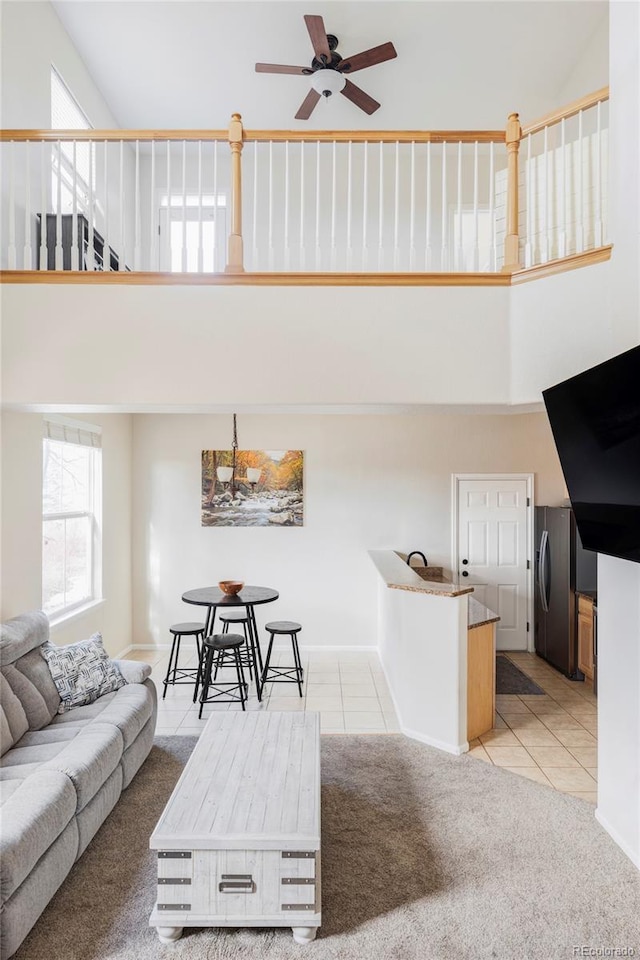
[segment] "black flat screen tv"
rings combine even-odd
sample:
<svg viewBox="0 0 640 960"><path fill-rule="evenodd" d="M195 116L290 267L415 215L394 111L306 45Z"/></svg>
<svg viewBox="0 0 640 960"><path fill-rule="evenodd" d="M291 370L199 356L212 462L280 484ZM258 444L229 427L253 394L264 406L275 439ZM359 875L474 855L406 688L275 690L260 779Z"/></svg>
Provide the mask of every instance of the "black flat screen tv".
<svg viewBox="0 0 640 960"><path fill-rule="evenodd" d="M583 546L587 549L640 563L640 346L628 351L544 391L543 396Z"/></svg>

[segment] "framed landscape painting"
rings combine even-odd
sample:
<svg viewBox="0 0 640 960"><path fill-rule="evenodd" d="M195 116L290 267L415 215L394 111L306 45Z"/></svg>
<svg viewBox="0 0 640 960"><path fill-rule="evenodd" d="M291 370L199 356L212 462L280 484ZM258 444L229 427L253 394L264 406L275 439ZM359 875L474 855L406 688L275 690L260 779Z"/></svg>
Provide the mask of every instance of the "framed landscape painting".
<svg viewBox="0 0 640 960"><path fill-rule="evenodd" d="M247 451L233 450L203 450L202 455L201 496L202 526L281 526L303 526L303 451L296 450L280 451Z"/></svg>

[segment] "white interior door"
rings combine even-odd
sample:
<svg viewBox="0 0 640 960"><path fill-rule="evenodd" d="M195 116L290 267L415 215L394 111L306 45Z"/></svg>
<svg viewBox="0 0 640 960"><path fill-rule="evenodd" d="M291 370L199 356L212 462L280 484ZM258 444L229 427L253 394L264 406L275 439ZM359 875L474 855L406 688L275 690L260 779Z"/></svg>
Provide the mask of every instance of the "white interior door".
<svg viewBox="0 0 640 960"><path fill-rule="evenodd" d="M526 479L511 479L507 477L503 479L457 479L457 575L474 587L474 596L501 617L496 634L496 649L509 650L526 650L528 646L527 624L529 575L528 570L528 483Z"/></svg>

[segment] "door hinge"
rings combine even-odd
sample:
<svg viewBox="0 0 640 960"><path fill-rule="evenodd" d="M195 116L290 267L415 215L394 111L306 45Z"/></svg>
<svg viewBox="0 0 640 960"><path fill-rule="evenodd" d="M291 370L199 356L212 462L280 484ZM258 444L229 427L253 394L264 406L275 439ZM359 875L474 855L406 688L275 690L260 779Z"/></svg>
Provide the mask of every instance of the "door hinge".
<svg viewBox="0 0 640 960"><path fill-rule="evenodd" d="M531 501L529 497L527 497L526 500L526 506L529 507L531 506Z"/></svg>
<svg viewBox="0 0 640 960"><path fill-rule="evenodd" d="M528 622L527 621L526 628L527 633L530 632L530 623Z"/></svg>
<svg viewBox="0 0 640 960"><path fill-rule="evenodd" d="M530 560L527 560L526 563L526 568L527 570L531 569L531 564Z"/></svg>

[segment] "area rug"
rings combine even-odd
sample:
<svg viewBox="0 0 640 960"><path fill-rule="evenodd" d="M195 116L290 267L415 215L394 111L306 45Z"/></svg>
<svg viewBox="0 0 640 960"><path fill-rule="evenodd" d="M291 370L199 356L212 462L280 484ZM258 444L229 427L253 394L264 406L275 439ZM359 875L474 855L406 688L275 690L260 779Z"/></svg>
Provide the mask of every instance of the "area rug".
<svg viewBox="0 0 640 960"><path fill-rule="evenodd" d="M15 956L15 960L295 960L548 960L570 960L574 947L640 947L640 874L595 820L591 805L472 758L451 756L400 736L326 736L322 738L322 844L323 924L316 941L307 947L294 944L289 929L191 929L175 945L163 946L147 923L155 898L155 859L148 850L148 838L195 743L195 738L169 737L158 739L147 761Z"/></svg>
<svg viewBox="0 0 640 960"><path fill-rule="evenodd" d="M509 659L501 655L496 655L496 693L512 695L544 695L544 691Z"/></svg>

